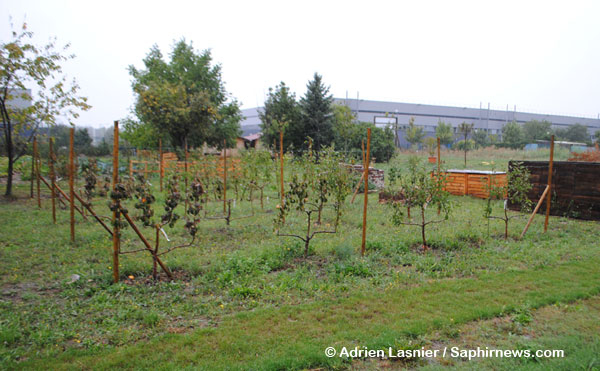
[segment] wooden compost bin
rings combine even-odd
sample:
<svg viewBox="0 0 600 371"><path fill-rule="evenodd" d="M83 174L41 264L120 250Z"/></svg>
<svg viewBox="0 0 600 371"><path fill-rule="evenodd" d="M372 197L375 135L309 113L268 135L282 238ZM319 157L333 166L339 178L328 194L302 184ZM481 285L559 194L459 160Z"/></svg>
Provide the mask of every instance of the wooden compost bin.
<svg viewBox="0 0 600 371"><path fill-rule="evenodd" d="M447 178L446 179L445 190L454 195L469 195L480 198L489 198L489 193L488 188L493 184L500 186L504 186L506 183L506 172L471 170L448 170L445 174Z"/></svg>
<svg viewBox="0 0 600 371"><path fill-rule="evenodd" d="M553 167L550 215L563 216L573 218L589 220L600 220L600 162L577 162L553 161ZM549 167L547 161L521 161L522 165L529 171L532 188L528 194L528 198L535 204L541 196L547 184ZM542 214L546 212L545 202L538 212ZM509 171L515 162L511 161L509 165ZM508 206L511 210L514 206L509 202Z"/></svg>

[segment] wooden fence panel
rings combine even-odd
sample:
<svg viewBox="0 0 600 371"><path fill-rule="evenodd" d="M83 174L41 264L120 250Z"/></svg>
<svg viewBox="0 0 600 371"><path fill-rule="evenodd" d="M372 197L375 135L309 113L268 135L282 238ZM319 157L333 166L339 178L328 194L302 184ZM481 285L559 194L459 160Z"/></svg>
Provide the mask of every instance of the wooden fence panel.
<svg viewBox="0 0 600 371"><path fill-rule="evenodd" d="M550 215L565 216L573 218L589 220L600 220L600 163L592 163L560 161L554 161L553 166L551 200L552 201ZM548 161L525 161L521 164L527 168L531 175L530 180L533 186L527 197L533 202L537 202L544 190L548 180ZM513 164L512 160L509 164L509 170ZM515 206L509 203L509 209ZM537 213L545 213L545 210L541 210Z"/></svg>

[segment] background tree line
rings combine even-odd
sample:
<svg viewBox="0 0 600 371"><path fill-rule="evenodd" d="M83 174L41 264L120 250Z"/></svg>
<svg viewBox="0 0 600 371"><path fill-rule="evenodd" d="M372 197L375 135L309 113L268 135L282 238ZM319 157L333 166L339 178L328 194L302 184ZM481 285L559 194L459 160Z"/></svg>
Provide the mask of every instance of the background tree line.
<svg viewBox="0 0 600 371"><path fill-rule="evenodd" d="M440 120L435 131L435 136L440 138L441 144L459 150L469 150L491 146L518 149L522 149L527 143L534 143L538 140L550 140L551 136L555 134L555 140L584 143L588 145L592 144L587 127L580 124L576 124L563 128L554 129L551 122L534 120L521 124L514 122L508 122L503 126L501 139L495 134L488 134L484 129L475 129L472 123L463 122L455 130L451 125ZM426 135L422 126L415 125L412 117L405 131L405 139L412 145L417 145L424 142ZM595 141L600 141L600 130L594 134Z"/></svg>
<svg viewBox="0 0 600 371"><path fill-rule="evenodd" d="M377 127L372 123L358 122L349 107L333 103L333 97L329 92L329 88L324 85L321 74L315 73L312 80L308 82L305 94L298 100L295 95L283 81L269 90L264 107L259 113L263 135L261 139L266 146L279 148L279 132L283 132L283 149L298 154L305 152L308 148L308 137L312 139L313 148L318 151L324 147L333 145L336 150L356 159L361 158L361 149L362 141L366 140L366 128L372 128L371 147L372 156L378 161L388 161L393 155L395 148L393 131L389 128L382 129Z"/></svg>

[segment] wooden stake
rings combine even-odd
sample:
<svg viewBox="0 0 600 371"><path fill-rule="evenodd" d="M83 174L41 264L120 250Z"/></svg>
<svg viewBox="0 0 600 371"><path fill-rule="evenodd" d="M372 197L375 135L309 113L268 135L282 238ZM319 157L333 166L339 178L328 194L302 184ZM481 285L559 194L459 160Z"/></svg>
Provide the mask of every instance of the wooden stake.
<svg viewBox="0 0 600 371"><path fill-rule="evenodd" d="M184 141L184 185L185 189L184 194L185 200L184 211L184 215L187 215L188 205L188 199L187 195L188 191L188 151L187 138L185 138Z"/></svg>
<svg viewBox="0 0 600 371"><path fill-rule="evenodd" d="M54 138L50 136L49 141L49 164L51 187L50 192L51 190L51 197L52 211L53 223L56 224L56 201L55 182L56 180L54 168L54 152L53 148L54 144Z"/></svg>
<svg viewBox="0 0 600 371"><path fill-rule="evenodd" d="M362 161L364 167L365 159L365 153L364 140L361 140L361 145Z"/></svg>
<svg viewBox="0 0 600 371"><path fill-rule="evenodd" d="M69 192L70 214L70 222L71 238L71 242L75 242L75 217L74 186L75 169L74 166L74 129L72 126L70 129L70 135L69 158Z"/></svg>
<svg viewBox="0 0 600 371"><path fill-rule="evenodd" d="M364 196L363 221L362 236L361 252L361 256L364 256L366 247L366 230L367 218L368 196L368 177L369 173L370 151L371 128L367 128L367 147L365 156L364 177L364 185L365 189Z"/></svg>
<svg viewBox="0 0 600 371"><path fill-rule="evenodd" d="M359 188L363 181L364 177L364 170L361 175L361 177L355 188L351 202L352 205L358 192Z"/></svg>
<svg viewBox="0 0 600 371"><path fill-rule="evenodd" d="M82 205L85 209L83 210L87 209L90 213L104 228L112 237L112 232L108 227L97 215L93 210L90 205L86 202L76 193L75 192L75 197ZM83 217L87 219L84 213L80 211Z"/></svg>
<svg viewBox="0 0 600 371"><path fill-rule="evenodd" d="M283 147L283 133L284 132L280 131L280 187L281 203L281 207L283 207L284 203L284 179L283 181L284 173L284 168ZM285 218L283 221L285 222Z"/></svg>
<svg viewBox="0 0 600 371"><path fill-rule="evenodd" d="M547 196L546 205L547 203L546 211L546 215L544 225L544 233L548 232L547 231L548 224L551 205L552 180L553 165L554 143L554 135L551 136L550 153L549 167L548 180L548 191L549 195Z"/></svg>
<svg viewBox="0 0 600 371"><path fill-rule="evenodd" d="M160 235L160 226L157 224L155 227L156 231L155 242L155 247L153 257L153 279L156 280L157 276L157 261L155 258L158 252L159 247Z"/></svg>
<svg viewBox="0 0 600 371"><path fill-rule="evenodd" d="M542 195L528 221L521 235L520 234L520 238L521 240L527 231L530 225L543 202L545 197L546 197L550 186L546 186L544 191Z"/></svg>
<svg viewBox="0 0 600 371"><path fill-rule="evenodd" d="M35 165L36 188L37 192L37 198L38 208L42 209L41 208L41 202L40 181L40 162L38 146L37 140L35 137L34 141L33 146L34 144L33 153L33 158Z"/></svg>
<svg viewBox="0 0 600 371"><path fill-rule="evenodd" d="M441 163L440 154L440 139L441 138L437 137L437 170L438 182L440 178L440 167ZM441 211L441 209L438 205L437 214L440 215Z"/></svg>
<svg viewBox="0 0 600 371"><path fill-rule="evenodd" d="M157 262L170 279L174 279L171 273L158 256L154 254L154 250L139 229L134 223L133 221L127 213L123 213L123 215L126 220L143 243L148 251L153 255L153 259Z"/></svg>
<svg viewBox="0 0 600 371"><path fill-rule="evenodd" d="M360 179L356 186L351 202L352 205L358 192L359 188L362 183L364 179L365 173L364 174L365 159L365 155L364 140L362 141L361 142L362 156L363 172Z"/></svg>
<svg viewBox="0 0 600 371"><path fill-rule="evenodd" d="M159 139L159 178L160 190L162 193L163 189L163 162L162 143L162 139Z"/></svg>
<svg viewBox="0 0 600 371"><path fill-rule="evenodd" d="M30 198L34 198L34 187L35 167L35 151L37 147L37 139L35 136L33 139L33 145L31 159L30 190Z"/></svg>
<svg viewBox="0 0 600 371"><path fill-rule="evenodd" d="M55 182L54 186L55 190L59 192L58 194L62 195L67 202L70 202L70 198ZM43 176L40 176L40 179L47 187L50 191L52 189L51 185L45 180ZM74 205L75 210L79 212L86 221L87 219L82 210L76 205ZM63 205L65 205L59 197L58 199ZM75 194L77 198L77 194L75 193Z"/></svg>
<svg viewBox="0 0 600 371"><path fill-rule="evenodd" d="M119 262L120 240L120 201L116 200L113 203L114 210L112 219L113 225L113 278L115 284L119 282ZM119 122L115 120L114 125L113 157L113 177L112 181L113 185L113 193L116 189L116 185L118 184L119 158L119 132L118 128Z"/></svg>
<svg viewBox="0 0 600 371"><path fill-rule="evenodd" d="M227 211L227 198L226 194L227 188L227 155L226 151L227 149L226 144L226 140L224 140L223 143L223 212L226 213Z"/></svg>

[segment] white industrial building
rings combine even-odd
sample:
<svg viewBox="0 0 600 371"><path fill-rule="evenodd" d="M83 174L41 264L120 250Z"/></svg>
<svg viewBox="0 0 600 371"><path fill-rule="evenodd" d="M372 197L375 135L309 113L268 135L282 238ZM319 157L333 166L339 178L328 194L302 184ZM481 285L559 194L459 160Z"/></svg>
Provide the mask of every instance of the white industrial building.
<svg viewBox="0 0 600 371"><path fill-rule="evenodd" d="M490 134L497 135L500 141L503 127L508 122L514 121L520 124L533 120L550 122L554 128L563 128L577 123L586 126L591 139L595 132L600 130L600 119L544 114L520 112L515 109L511 110L494 110L487 108L476 108L441 106L421 104L375 101L356 99L345 99L335 98L333 103L346 105L351 109L358 121L372 122L379 126L397 127L400 147L405 147L409 144L404 140L404 130L408 124L410 119L414 118L415 125L424 127L427 136L434 136L436 126L440 120L452 125L456 129L462 122L473 123L475 128L485 130ZM260 120L258 113L262 107L241 110L245 118L241 124L244 134L254 133L260 131Z"/></svg>

